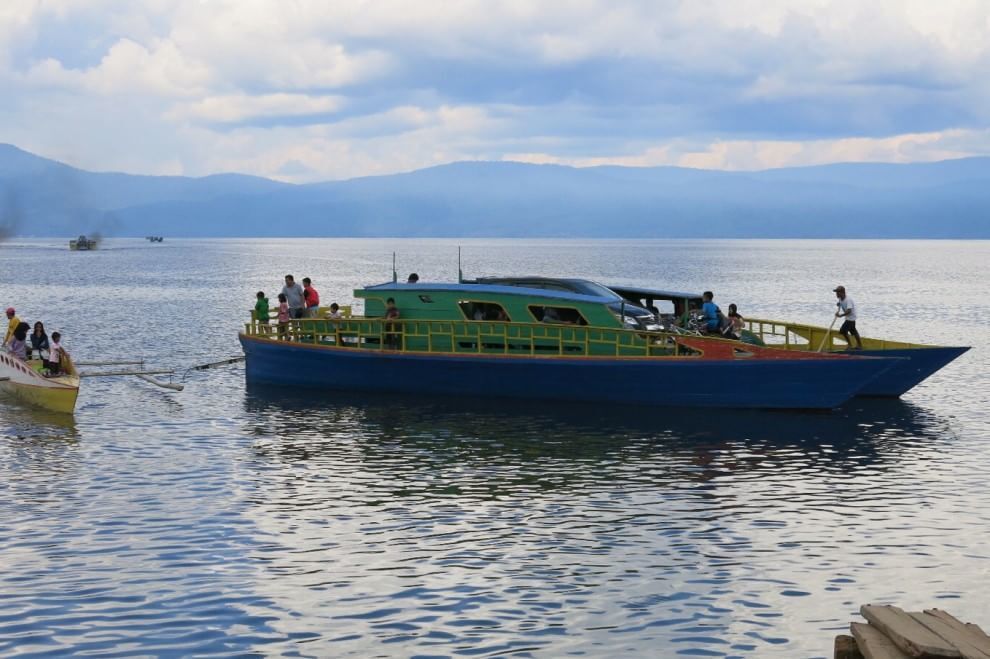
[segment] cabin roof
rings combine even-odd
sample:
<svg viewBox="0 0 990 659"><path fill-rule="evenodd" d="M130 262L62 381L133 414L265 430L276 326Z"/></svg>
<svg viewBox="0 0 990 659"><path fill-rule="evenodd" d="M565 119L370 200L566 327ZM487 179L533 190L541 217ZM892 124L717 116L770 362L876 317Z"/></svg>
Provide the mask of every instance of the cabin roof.
<svg viewBox="0 0 990 659"><path fill-rule="evenodd" d="M619 286L607 285L607 287L620 295L629 294L645 298L664 299L702 299L701 295L697 293L693 293L653 289L642 288L626 286Z"/></svg>
<svg viewBox="0 0 990 659"><path fill-rule="evenodd" d="M589 303L606 304L620 301L620 296L609 297L585 294L567 291L511 285L468 283L437 283L420 281L414 284L395 282L389 282L365 287L356 291L386 291L419 292L433 291L504 295L524 297L539 297ZM547 281L563 281L547 278L543 278Z"/></svg>

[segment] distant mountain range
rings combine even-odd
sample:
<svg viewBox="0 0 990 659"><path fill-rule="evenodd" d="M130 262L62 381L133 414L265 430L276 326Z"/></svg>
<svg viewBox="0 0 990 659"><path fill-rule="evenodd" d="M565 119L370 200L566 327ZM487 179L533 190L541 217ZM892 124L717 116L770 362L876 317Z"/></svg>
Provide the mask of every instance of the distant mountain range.
<svg viewBox="0 0 990 659"><path fill-rule="evenodd" d="M990 157L911 164L854 163L748 172L734 172L667 167L636 168L609 166L583 168L503 162L460 162L399 174L296 186L253 176L226 174L198 178L86 172L0 143L0 235L71 236L86 233L120 236L162 235L172 237L276 236L503 237L938 238L990 238Z"/></svg>

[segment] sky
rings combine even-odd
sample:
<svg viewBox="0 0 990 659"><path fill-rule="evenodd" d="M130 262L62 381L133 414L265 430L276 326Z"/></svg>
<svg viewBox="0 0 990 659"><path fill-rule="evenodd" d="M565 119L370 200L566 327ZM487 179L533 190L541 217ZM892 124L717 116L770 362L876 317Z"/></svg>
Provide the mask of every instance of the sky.
<svg viewBox="0 0 990 659"><path fill-rule="evenodd" d="M914 162L990 154L990 2L983 0L281 0L1 0L0 11L0 141L88 170L198 176L233 171L299 183L401 172L461 160L505 160L573 165L679 166L740 170L858 161Z"/></svg>

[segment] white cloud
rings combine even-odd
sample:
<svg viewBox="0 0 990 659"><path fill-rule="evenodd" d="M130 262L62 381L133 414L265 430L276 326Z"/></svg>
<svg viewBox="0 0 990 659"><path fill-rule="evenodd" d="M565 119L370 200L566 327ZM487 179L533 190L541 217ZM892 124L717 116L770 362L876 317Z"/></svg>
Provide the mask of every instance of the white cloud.
<svg viewBox="0 0 990 659"><path fill-rule="evenodd" d="M292 117L337 112L344 104L344 98L337 96L328 96L318 97L301 94L280 93L276 94L252 95L241 93L221 96L210 96L194 101L178 105L165 113L165 119L179 121L197 120L220 123L233 123L253 119L269 117Z"/></svg>
<svg viewBox="0 0 990 659"><path fill-rule="evenodd" d="M0 3L0 82L9 92L0 105L0 139L53 155L71 151L76 164L95 169L202 174L225 170L314 179L400 171L451 160L485 158L574 164L677 165L747 169L847 160L922 160L990 153L990 82L983 73L990 61L990 5L983 0L802 0L625 0L462 0L458 2L383 0L10 0ZM134 148L119 146L121 134L137 137ZM80 43L96 52L78 53Z"/></svg>

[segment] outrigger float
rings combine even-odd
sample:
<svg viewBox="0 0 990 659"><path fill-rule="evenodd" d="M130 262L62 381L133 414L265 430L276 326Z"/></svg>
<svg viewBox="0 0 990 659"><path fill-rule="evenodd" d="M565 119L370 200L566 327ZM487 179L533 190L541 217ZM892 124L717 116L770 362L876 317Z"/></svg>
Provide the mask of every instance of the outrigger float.
<svg viewBox="0 0 990 659"><path fill-rule="evenodd" d="M608 288L586 280L545 280L534 282L497 280L404 284L394 281L356 290L355 297L364 300L365 316L340 319L297 319L278 327L253 319L239 336L246 358L246 378L250 382L354 391L372 391L701 407L823 409L838 407L904 361L902 357L854 355L745 344L736 341L688 334L663 326L654 314ZM393 298L402 318L385 319L387 298Z"/></svg>
<svg viewBox="0 0 990 659"><path fill-rule="evenodd" d="M103 377L134 376L158 387L179 391L183 390L183 385L160 380L152 376L175 373L173 369L144 369L142 361L98 361L73 363L67 355L63 356L61 374L54 376L43 374L43 362L39 360L23 361L4 351L0 351L0 390L26 403L60 413L73 414L82 378ZM75 366L125 366L129 368L107 371L79 372ZM130 368L137 365L141 368Z"/></svg>

